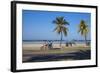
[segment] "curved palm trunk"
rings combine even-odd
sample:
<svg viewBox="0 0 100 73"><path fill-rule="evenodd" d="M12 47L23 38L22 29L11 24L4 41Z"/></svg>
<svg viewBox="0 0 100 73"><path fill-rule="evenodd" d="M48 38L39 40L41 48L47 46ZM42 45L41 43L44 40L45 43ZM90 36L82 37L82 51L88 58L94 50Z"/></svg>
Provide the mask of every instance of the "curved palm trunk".
<svg viewBox="0 0 100 73"><path fill-rule="evenodd" d="M62 39L63 35L61 31L61 35L60 46L61 48L62 43Z"/></svg>

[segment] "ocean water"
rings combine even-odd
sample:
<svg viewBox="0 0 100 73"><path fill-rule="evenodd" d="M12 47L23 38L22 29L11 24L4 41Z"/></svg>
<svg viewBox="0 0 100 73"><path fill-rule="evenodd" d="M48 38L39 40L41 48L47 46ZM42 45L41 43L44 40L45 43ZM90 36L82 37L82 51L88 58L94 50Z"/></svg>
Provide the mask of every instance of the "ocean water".
<svg viewBox="0 0 100 73"><path fill-rule="evenodd" d="M48 43L59 44L60 42L60 40L23 40L23 44L43 44ZM71 43L69 42L74 43L78 44L76 43L80 44L83 44L87 42L85 41L83 40L72 41L68 41L64 40L62 42L63 44L67 43ZM89 42L92 42L89 40L86 41Z"/></svg>

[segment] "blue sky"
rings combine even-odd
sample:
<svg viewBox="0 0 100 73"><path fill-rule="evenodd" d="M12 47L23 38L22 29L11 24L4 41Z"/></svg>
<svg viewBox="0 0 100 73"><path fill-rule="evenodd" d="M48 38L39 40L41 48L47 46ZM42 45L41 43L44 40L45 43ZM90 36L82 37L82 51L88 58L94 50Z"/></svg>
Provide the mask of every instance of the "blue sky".
<svg viewBox="0 0 100 73"><path fill-rule="evenodd" d="M22 39L25 40L58 40L60 39L60 35L53 31L56 26L54 26L56 25L51 22L57 18L55 17L61 16L65 16L63 17L67 20L65 21L68 21L70 25L67 26L69 30L68 33L69 34L65 37L66 36L63 36L63 40L71 40L75 39L78 40L82 40L85 38L81 36L78 32L78 26L81 20L85 20L90 30L91 24L91 14L89 13L84 13L80 12L82 13L76 12L59 12L47 11L43 11L27 10L23 10L22 13ZM88 39L90 40L90 33L89 31L87 38Z"/></svg>

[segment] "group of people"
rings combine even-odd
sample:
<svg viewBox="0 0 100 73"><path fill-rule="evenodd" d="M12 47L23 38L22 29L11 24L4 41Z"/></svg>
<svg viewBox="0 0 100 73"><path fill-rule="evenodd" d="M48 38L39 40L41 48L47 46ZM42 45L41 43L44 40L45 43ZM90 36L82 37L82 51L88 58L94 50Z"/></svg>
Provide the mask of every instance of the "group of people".
<svg viewBox="0 0 100 73"><path fill-rule="evenodd" d="M53 48L53 42L51 41L47 41L39 48L42 50L48 50L46 49L52 50ZM75 42L66 42L65 45L66 47L71 46L74 44L75 46Z"/></svg>
<svg viewBox="0 0 100 73"><path fill-rule="evenodd" d="M41 49L52 49L53 48L52 41L47 41L46 43L45 41L45 45L44 43L42 47L41 45Z"/></svg>

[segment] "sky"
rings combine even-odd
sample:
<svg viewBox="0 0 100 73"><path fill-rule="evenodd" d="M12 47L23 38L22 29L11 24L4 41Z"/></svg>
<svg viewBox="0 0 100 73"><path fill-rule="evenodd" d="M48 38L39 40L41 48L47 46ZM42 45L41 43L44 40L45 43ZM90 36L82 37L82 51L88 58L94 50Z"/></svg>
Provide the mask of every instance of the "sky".
<svg viewBox="0 0 100 73"><path fill-rule="evenodd" d="M87 39L90 40L91 36L90 38L91 29L90 31L91 23L91 14L89 13L84 13L80 12L82 13L76 12L60 12L48 11L44 11L28 10L23 10L22 13L22 39L25 40L60 40L60 35L55 32L54 33L54 29L56 26L53 22L54 19L55 21L56 17L63 16L66 21L69 22L69 23L70 24L65 26L68 27L69 31L68 30L68 35L66 36L63 35L63 40L74 40L72 39L79 40L84 40L84 37L79 33L78 32L78 26L81 20L84 20L89 27L89 32L87 36Z"/></svg>

